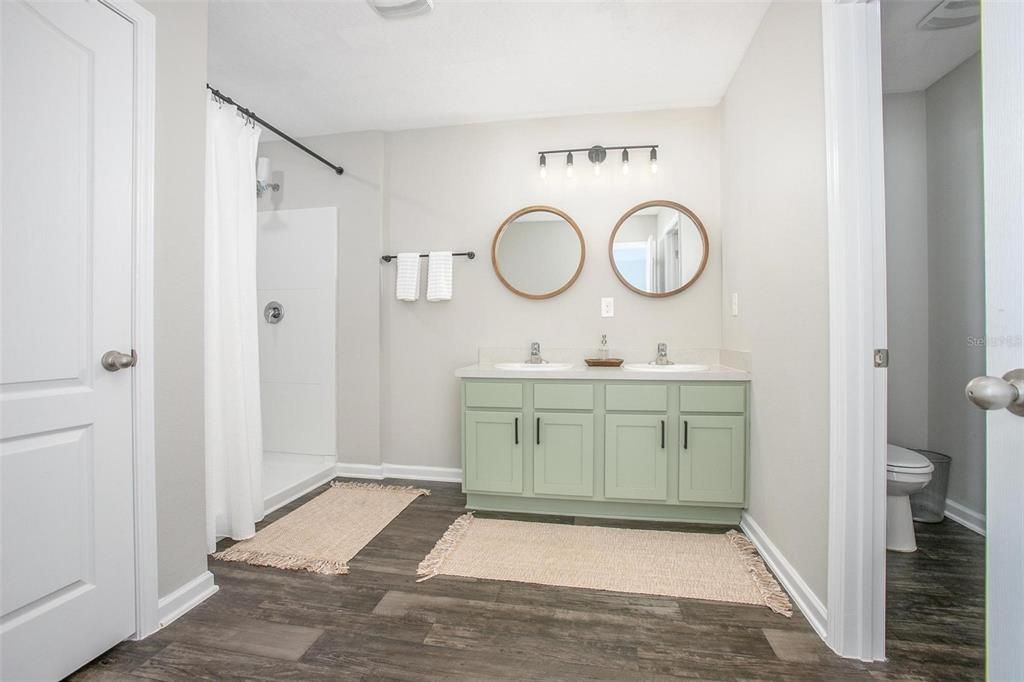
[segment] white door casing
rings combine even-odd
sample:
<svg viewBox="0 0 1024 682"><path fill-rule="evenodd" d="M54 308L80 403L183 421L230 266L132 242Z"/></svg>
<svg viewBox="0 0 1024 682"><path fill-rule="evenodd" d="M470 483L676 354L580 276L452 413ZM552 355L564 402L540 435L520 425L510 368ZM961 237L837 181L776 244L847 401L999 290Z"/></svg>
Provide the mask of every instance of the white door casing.
<svg viewBox="0 0 1024 682"><path fill-rule="evenodd" d="M982 69L986 308L986 374L999 377L1014 369L1024 368L1024 123L1024 3L992 0L982 3ZM986 589L987 675L990 680L1023 680L1024 676L1024 499L1024 418L1002 409L988 413L986 454L987 470Z"/></svg>
<svg viewBox="0 0 1024 682"><path fill-rule="evenodd" d="M152 23L134 2L0 3L2 39L2 251L0 269L0 511L3 545L0 569L0 679L55 679L63 676L127 637L147 633L147 611L155 611L155 546L150 538L136 554L136 536L152 538L152 439L151 367L109 372L100 367L100 356L109 350L150 352L151 311L137 309L151 300L150 262L151 125Z"/></svg>

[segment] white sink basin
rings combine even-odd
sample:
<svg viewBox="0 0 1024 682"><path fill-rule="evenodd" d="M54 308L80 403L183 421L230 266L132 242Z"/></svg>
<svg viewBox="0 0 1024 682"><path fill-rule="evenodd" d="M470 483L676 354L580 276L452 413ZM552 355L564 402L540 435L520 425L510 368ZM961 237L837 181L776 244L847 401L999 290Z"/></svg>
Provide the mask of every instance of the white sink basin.
<svg viewBox="0 0 1024 682"><path fill-rule="evenodd" d="M666 372L694 372L707 371L710 367L700 364L683 364L655 365L647 363L631 363L623 365L623 369L635 371Z"/></svg>
<svg viewBox="0 0 1024 682"><path fill-rule="evenodd" d="M534 364L523 362L508 362L504 363L497 363L493 366L499 370L522 371L554 371L571 369L573 365L571 363L555 362L551 362L540 364Z"/></svg>

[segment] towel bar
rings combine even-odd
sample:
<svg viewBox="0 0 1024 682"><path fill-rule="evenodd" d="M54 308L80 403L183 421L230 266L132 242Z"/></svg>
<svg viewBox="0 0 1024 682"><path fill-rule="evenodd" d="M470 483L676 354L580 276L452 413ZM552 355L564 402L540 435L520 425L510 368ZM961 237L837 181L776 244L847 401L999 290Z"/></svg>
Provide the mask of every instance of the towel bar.
<svg viewBox="0 0 1024 682"><path fill-rule="evenodd" d="M471 251L454 253L453 252L452 256L466 257L471 260L475 258L475 252ZM385 255L381 257L381 261L385 263L389 263L398 257L395 255ZM429 254L423 253L419 254L420 258L427 258Z"/></svg>

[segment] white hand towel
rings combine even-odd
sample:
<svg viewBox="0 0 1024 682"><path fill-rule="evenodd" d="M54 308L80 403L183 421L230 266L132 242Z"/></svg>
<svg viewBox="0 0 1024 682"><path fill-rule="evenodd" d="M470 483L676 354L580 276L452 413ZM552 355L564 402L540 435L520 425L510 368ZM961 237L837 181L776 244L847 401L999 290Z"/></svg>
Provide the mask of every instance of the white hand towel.
<svg viewBox="0 0 1024 682"><path fill-rule="evenodd" d="M427 300L433 302L451 300L453 289L453 259L452 252L429 252L429 260L427 295Z"/></svg>
<svg viewBox="0 0 1024 682"><path fill-rule="evenodd" d="M418 300L419 294L420 270L420 260L419 253L399 253L397 257L396 292L396 298L401 301L413 302Z"/></svg>

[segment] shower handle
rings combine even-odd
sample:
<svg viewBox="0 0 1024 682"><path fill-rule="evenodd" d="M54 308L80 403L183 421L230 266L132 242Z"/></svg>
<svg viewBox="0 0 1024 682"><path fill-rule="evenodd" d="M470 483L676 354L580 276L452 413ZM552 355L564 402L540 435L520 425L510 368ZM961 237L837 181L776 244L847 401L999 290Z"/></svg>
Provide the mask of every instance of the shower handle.
<svg viewBox="0 0 1024 682"><path fill-rule="evenodd" d="M267 323L272 324L276 324L280 323L284 316L284 312L283 305L277 301L269 301L264 308L264 317Z"/></svg>

